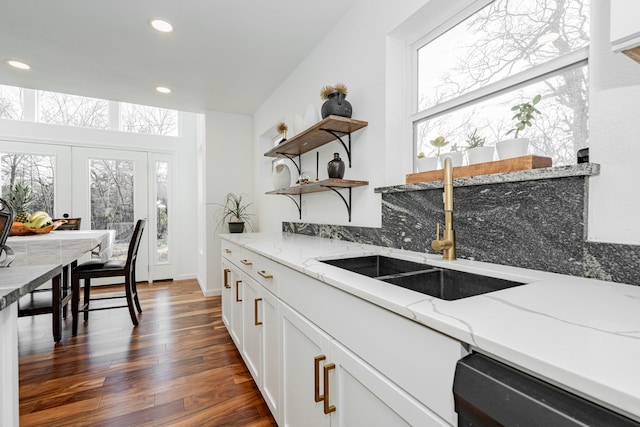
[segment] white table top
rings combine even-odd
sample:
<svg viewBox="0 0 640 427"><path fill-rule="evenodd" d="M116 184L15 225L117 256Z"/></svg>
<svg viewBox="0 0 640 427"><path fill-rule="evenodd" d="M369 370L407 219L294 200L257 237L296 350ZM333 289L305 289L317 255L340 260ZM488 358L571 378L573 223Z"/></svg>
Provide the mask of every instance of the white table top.
<svg viewBox="0 0 640 427"><path fill-rule="evenodd" d="M350 242L284 233L245 233L221 235L226 239L296 270L469 344L472 348L610 408L640 422L640 286L628 285L467 260L443 261L440 256ZM398 287L320 262L318 259L353 257L373 254L381 254L448 268L523 282L525 285L454 301L447 301Z"/></svg>
<svg viewBox="0 0 640 427"><path fill-rule="evenodd" d="M95 248L99 248L99 255L105 261L110 257L115 239L115 230L65 230L63 231L55 231L45 234L34 234L22 236L12 236L7 239L6 245L13 249L15 256L12 266L19 266L49 264L60 264L65 265L69 264Z"/></svg>

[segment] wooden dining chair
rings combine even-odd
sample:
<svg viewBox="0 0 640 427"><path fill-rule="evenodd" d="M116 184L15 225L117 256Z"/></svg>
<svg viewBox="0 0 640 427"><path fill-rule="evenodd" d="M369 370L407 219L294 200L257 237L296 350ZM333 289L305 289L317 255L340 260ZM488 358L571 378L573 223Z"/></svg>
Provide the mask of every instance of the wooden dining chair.
<svg viewBox="0 0 640 427"><path fill-rule="evenodd" d="M6 201L0 198L0 267L8 267L14 259L14 254L10 247L6 246L6 241L9 235L13 223L14 215L14 211L12 205Z"/></svg>
<svg viewBox="0 0 640 427"><path fill-rule="evenodd" d="M54 292L52 287L45 286L37 288L30 292L29 298L23 297L19 303L19 315L25 316L50 313L54 305L52 296L40 295ZM71 301L70 291L71 283L71 270L77 266L77 259L68 264L63 266L62 283L61 289L62 293L60 297L63 304L62 309L62 318L67 319L68 306ZM80 230L81 218L64 218L60 219L52 219L53 222L63 220L67 222L57 227L56 231L75 230Z"/></svg>
<svg viewBox="0 0 640 427"><path fill-rule="evenodd" d="M84 312L84 321L88 323L88 315L90 311L120 308L128 308L131 319L134 326L138 325L136 310L140 313L142 312L137 293L135 273L137 254L146 222L146 220L142 219L137 221L128 249L127 259L123 261L111 260L105 262L93 260L83 263L72 270L72 326L72 335L77 336L79 313ZM90 298L91 284L91 279L105 277L117 277L124 276L124 295ZM90 301L112 299L115 298L126 298L127 305L122 305L103 307L90 307ZM84 280L83 305L80 307L80 280Z"/></svg>

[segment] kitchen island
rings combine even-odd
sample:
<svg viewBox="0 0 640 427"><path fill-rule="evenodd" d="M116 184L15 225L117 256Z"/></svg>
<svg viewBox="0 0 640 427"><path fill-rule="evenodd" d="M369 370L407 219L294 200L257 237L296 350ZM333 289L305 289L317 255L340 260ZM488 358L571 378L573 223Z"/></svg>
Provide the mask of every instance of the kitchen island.
<svg viewBox="0 0 640 427"><path fill-rule="evenodd" d="M640 422L640 331L640 287L597 280L467 260L443 261L440 256L350 242L285 233L223 234L223 249L227 241L242 249L244 254L255 254L274 262L286 272L292 271L391 312L458 342L467 350L482 353L632 419ZM323 263L322 259L354 257L377 254L524 283L520 286L452 301L441 300ZM284 283L282 279L274 292L282 296ZM448 423L452 423L447 414L439 413ZM285 284L292 287L297 286L294 281Z"/></svg>
<svg viewBox="0 0 640 427"><path fill-rule="evenodd" d="M0 268L0 422L0 426L18 426L19 422L18 366L18 311L17 302L21 296L25 295L53 278L62 274L62 265L44 265L4 268Z"/></svg>

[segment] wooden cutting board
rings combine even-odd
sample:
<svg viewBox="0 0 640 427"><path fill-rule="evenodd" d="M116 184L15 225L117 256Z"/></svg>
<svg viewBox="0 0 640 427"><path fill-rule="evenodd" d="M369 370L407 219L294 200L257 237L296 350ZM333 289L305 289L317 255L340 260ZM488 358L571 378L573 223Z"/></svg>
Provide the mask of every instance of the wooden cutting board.
<svg viewBox="0 0 640 427"><path fill-rule="evenodd" d="M453 177L458 178L482 175L502 173L550 167L552 166L552 158L531 155L509 159L482 163L467 166L453 167ZM443 180L443 169L416 173L406 175L406 184L432 181Z"/></svg>

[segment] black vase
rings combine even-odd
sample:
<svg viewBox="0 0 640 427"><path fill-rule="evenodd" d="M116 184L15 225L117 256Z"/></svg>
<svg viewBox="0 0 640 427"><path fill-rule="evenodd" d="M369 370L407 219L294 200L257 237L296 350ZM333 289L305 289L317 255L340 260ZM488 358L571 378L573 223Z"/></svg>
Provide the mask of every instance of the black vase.
<svg viewBox="0 0 640 427"><path fill-rule="evenodd" d="M327 99L321 108L321 115L323 119L330 115L335 115L344 117L351 118L352 114L352 107L350 103L345 99L346 95L342 92L334 92L329 94Z"/></svg>
<svg viewBox="0 0 640 427"><path fill-rule="evenodd" d="M345 171L345 165L339 156L339 153L334 153L334 157L333 160L329 161L327 167L329 179L330 178L342 179L344 175Z"/></svg>

